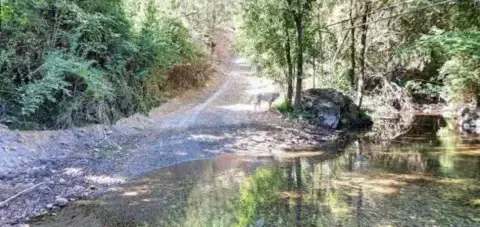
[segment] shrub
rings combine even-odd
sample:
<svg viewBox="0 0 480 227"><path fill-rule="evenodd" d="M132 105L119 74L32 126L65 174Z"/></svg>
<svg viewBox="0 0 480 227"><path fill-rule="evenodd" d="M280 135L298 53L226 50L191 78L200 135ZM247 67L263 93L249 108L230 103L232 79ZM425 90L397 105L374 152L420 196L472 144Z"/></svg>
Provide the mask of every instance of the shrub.
<svg viewBox="0 0 480 227"><path fill-rule="evenodd" d="M285 115L286 114L293 113L294 109L291 103L286 100L280 104L274 107L279 111L279 112Z"/></svg>
<svg viewBox="0 0 480 227"><path fill-rule="evenodd" d="M145 112L161 102L166 76L179 64L186 65L201 61L202 51L192 42L188 31L179 20L159 14L154 7L147 7L146 17L138 33L133 30L131 22L124 12L122 0L105 0L65 1L43 0L3 0L0 15L1 24L0 31L0 42L5 45L0 46L0 105L7 108L0 109L0 122L16 127L60 128L91 123L111 123L122 117L138 112ZM195 76L201 73L195 72Z"/></svg>
<svg viewBox="0 0 480 227"><path fill-rule="evenodd" d="M480 92L480 32L476 31L445 31L437 29L433 29L430 34L422 36L413 47L406 51L407 55L415 57L422 56L427 61L432 61L429 57L432 52L439 56L435 57L445 59L438 69L438 76L427 82L441 82L441 91L438 91L438 85L433 86L424 83L420 84L415 82L411 82L407 84L409 88L419 90L424 93L443 93L447 101L469 101L467 99L472 97L477 98Z"/></svg>

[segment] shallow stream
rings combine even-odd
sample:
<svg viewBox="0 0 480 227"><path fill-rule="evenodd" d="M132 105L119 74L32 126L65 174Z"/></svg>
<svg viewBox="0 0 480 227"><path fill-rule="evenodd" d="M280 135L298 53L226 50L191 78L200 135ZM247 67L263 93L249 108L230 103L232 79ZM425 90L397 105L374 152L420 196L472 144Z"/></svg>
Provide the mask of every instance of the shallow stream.
<svg viewBox="0 0 480 227"><path fill-rule="evenodd" d="M128 227L135 226L319 226L480 226L480 139L458 135L447 130L442 119L434 117L419 117L408 134L389 144L370 143L355 141L340 151L319 151L317 155L303 155L280 158L267 157L224 156L214 159L183 163L153 172L142 178L120 186L94 201L79 201L49 217L33 222L31 226L69 226L73 227L96 226Z"/></svg>

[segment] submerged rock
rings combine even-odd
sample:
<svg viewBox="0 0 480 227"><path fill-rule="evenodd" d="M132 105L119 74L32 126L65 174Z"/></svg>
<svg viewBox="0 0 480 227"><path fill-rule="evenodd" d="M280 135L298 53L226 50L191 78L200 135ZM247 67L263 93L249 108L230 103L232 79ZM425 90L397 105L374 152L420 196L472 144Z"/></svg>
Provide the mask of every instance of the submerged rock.
<svg viewBox="0 0 480 227"><path fill-rule="evenodd" d="M63 207L67 205L68 204L68 200L64 198L61 197L57 197L55 200L55 205L60 206L58 207Z"/></svg>
<svg viewBox="0 0 480 227"><path fill-rule="evenodd" d="M469 134L476 134L480 135L480 111L476 109L473 108L471 109L467 107L463 107L465 108L462 108L457 117L458 121L457 123L460 131Z"/></svg>
<svg viewBox="0 0 480 227"><path fill-rule="evenodd" d="M335 129L343 127L344 128L360 128L372 126L372 122L368 116L361 112L360 108L356 105L350 97L340 92L333 89L310 89L305 91L302 97L302 109L312 116L314 121L324 127Z"/></svg>
<svg viewBox="0 0 480 227"><path fill-rule="evenodd" d="M5 124L0 124L0 132L8 132L9 130L8 126L4 125Z"/></svg>

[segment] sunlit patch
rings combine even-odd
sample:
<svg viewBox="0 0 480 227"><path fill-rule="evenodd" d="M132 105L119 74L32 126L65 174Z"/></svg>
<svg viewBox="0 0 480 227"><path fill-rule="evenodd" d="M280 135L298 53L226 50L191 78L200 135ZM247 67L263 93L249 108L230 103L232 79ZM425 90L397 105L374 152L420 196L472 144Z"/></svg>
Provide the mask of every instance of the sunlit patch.
<svg viewBox="0 0 480 227"><path fill-rule="evenodd" d="M125 192L120 195L124 196L128 196L127 197L131 196L135 196L139 195L139 192L135 191L127 191L129 192Z"/></svg>
<svg viewBox="0 0 480 227"><path fill-rule="evenodd" d="M444 184L462 184L462 185L466 183L466 180L464 179L441 179L443 180L439 180L438 182Z"/></svg>
<svg viewBox="0 0 480 227"><path fill-rule="evenodd" d="M140 201L145 202L151 202L153 200L149 199L143 199Z"/></svg>
<svg viewBox="0 0 480 227"><path fill-rule="evenodd" d="M186 156L189 154L183 151L176 151L175 154L181 156Z"/></svg>
<svg viewBox="0 0 480 227"><path fill-rule="evenodd" d="M142 186L144 187L133 188L133 190L129 191L128 191L121 193L121 196L128 197L133 197L146 194L148 191L146 186Z"/></svg>
<svg viewBox="0 0 480 227"><path fill-rule="evenodd" d="M301 194L298 193L293 191L284 191L280 193L280 198L285 200L290 199L296 199L301 198Z"/></svg>
<svg viewBox="0 0 480 227"><path fill-rule="evenodd" d="M381 173L374 175L365 175L358 173L345 173L338 177L338 180L333 181L335 186L341 188L345 190L354 190L346 193L351 196L355 196L359 194L355 190L363 189L364 191L368 191L377 194L382 194L386 195L398 193L400 189L404 188L411 182L430 180L431 178L427 176L423 175L407 174L399 174L401 175Z"/></svg>
<svg viewBox="0 0 480 227"><path fill-rule="evenodd" d="M367 185L366 184L365 188L376 193L387 194L393 194L398 192L398 188L385 186Z"/></svg>
<svg viewBox="0 0 480 227"><path fill-rule="evenodd" d="M114 177L103 175L88 175L90 176L86 176L85 178L88 182L93 183L105 185L109 185L123 183L126 181L123 177Z"/></svg>
<svg viewBox="0 0 480 227"><path fill-rule="evenodd" d="M300 157L314 157L325 156L329 154L326 152L289 152L279 151L275 151L274 153L276 158L281 159L302 158Z"/></svg>
<svg viewBox="0 0 480 227"><path fill-rule="evenodd" d="M139 201L134 201L128 204L130 206L137 206L141 204Z"/></svg>
<svg viewBox="0 0 480 227"><path fill-rule="evenodd" d="M389 179L374 179L370 181L367 182L370 184L380 185L385 186L404 186L408 183L395 180Z"/></svg>
<svg viewBox="0 0 480 227"><path fill-rule="evenodd" d="M350 212L350 209L347 207L330 207L330 208L332 212L333 213L338 215L339 214L346 214Z"/></svg>
<svg viewBox="0 0 480 227"><path fill-rule="evenodd" d="M123 189L122 187L111 187L111 189L110 187L108 191L110 191L114 192L119 191Z"/></svg>
<svg viewBox="0 0 480 227"><path fill-rule="evenodd" d="M217 108L226 109L224 110L239 111L253 111L254 109L254 105L244 104L233 104L235 105L220 106Z"/></svg>
<svg viewBox="0 0 480 227"><path fill-rule="evenodd" d="M246 64L246 59L243 57L237 57L233 62L236 64Z"/></svg>
<svg viewBox="0 0 480 227"><path fill-rule="evenodd" d="M433 177L427 175L421 174L381 174L380 176L384 178L390 179L394 179L401 180L409 182L414 181L429 181L433 180Z"/></svg>
<svg viewBox="0 0 480 227"><path fill-rule="evenodd" d="M65 168L64 170L64 174L71 176L79 176L83 174L83 169L81 168Z"/></svg>
<svg viewBox="0 0 480 227"><path fill-rule="evenodd" d="M352 197L356 197L360 196L360 192L359 190L356 190L352 191L344 191L345 194Z"/></svg>
<svg viewBox="0 0 480 227"><path fill-rule="evenodd" d="M361 183L365 182L366 180L365 176L362 175L358 173L345 173L345 174L340 177L339 177L342 181L346 182Z"/></svg>
<svg viewBox="0 0 480 227"><path fill-rule="evenodd" d="M200 141L205 141L210 142L221 141L219 140L226 138L224 137L211 135L205 134L199 134L197 135L191 135L190 137L195 140Z"/></svg>
<svg viewBox="0 0 480 227"><path fill-rule="evenodd" d="M476 198L476 199L471 200L471 204L474 206L480 206L480 198Z"/></svg>
<svg viewBox="0 0 480 227"><path fill-rule="evenodd" d="M469 156L480 156L480 149L476 149L474 150L470 150L457 152L457 154Z"/></svg>

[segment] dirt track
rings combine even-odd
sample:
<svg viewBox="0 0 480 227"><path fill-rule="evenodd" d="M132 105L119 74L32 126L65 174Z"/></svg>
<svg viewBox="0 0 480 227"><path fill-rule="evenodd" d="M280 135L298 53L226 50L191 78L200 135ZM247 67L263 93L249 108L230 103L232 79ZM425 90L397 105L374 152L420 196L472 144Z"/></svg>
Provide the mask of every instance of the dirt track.
<svg viewBox="0 0 480 227"><path fill-rule="evenodd" d="M270 81L255 76L241 58L230 59L229 69L220 78L221 83L212 86L197 97L189 100L175 99L152 111L149 117L138 115L123 120L111 127L101 126L93 126L88 128L38 132L16 132L5 130L0 132L0 202L25 189L40 183L45 183L15 198L0 208L0 226L6 226L25 222L30 217L54 211L56 196L71 200L88 197L105 191L111 186L145 174L153 170L188 160L209 158L224 154L241 153L261 155L271 155L281 148L296 145L315 145L324 141L332 141L338 136L335 132L319 131L314 135L303 133L298 123L287 122L274 111L265 111L267 106L263 106L263 111L255 112L248 101L252 94L276 90Z"/></svg>

